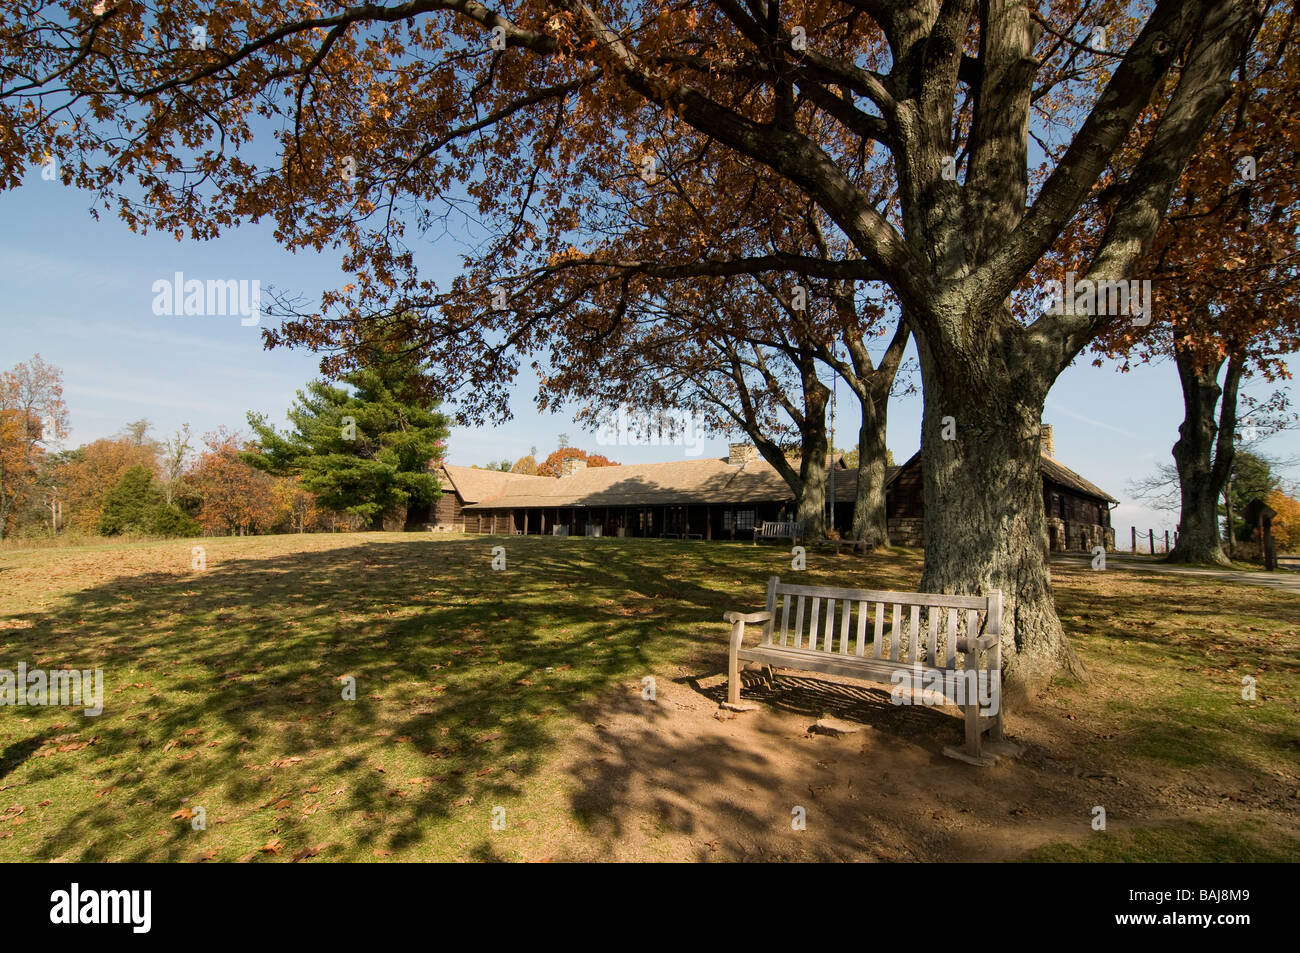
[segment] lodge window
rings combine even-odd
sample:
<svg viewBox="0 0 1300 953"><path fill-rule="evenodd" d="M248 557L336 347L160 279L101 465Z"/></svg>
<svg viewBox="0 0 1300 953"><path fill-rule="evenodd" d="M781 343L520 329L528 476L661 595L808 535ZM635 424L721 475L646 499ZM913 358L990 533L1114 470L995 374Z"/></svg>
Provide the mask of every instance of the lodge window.
<svg viewBox="0 0 1300 953"><path fill-rule="evenodd" d="M735 524L735 528L740 530L753 529L755 524L755 510L740 510L734 512ZM732 523L733 511L728 510L723 512L723 529L728 530L732 528Z"/></svg>

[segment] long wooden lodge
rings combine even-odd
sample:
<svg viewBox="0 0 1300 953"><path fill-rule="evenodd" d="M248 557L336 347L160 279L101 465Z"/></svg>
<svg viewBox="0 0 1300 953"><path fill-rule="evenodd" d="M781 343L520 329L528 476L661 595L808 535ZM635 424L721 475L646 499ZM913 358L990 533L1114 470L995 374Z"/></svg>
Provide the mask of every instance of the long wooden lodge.
<svg viewBox="0 0 1300 953"><path fill-rule="evenodd" d="M486 534L569 535L696 538L704 540L750 540L762 522L792 520L796 502L788 485L752 444L732 443L728 457L588 468L582 460L565 460L559 478L442 464L437 470L443 490L431 529ZM1109 508L1118 501L1053 458L1050 428L1044 426L1043 487L1048 543L1053 550L1089 551L1096 545L1115 547ZM894 545L923 546L923 503L919 452L900 467L889 468L886 490L889 532ZM857 473L837 457L832 463L835 473L828 476L827 499L831 499L830 482L834 484L834 527L847 536L851 528Z"/></svg>

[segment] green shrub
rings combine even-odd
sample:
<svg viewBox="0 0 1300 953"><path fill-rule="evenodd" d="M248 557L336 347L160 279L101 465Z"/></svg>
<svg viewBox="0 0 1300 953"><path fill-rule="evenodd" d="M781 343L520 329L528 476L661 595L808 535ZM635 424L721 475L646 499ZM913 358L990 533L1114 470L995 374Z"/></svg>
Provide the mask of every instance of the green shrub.
<svg viewBox="0 0 1300 953"><path fill-rule="evenodd" d="M202 535L202 529L198 522L174 504L157 503L149 508L145 515L146 531L155 535L167 537L194 537Z"/></svg>
<svg viewBox="0 0 1300 953"><path fill-rule="evenodd" d="M127 470L116 484L105 491L101 503L100 532L105 535L148 532L148 517L150 509L157 503L161 494L154 482L153 474L144 465L136 465Z"/></svg>

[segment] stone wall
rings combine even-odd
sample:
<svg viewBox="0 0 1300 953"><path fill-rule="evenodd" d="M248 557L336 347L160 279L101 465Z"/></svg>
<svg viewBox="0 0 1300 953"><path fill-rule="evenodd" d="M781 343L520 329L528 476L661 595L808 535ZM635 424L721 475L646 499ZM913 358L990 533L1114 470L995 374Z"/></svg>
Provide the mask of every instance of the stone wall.
<svg viewBox="0 0 1300 953"><path fill-rule="evenodd" d="M1045 521L1048 546L1049 550L1055 552L1091 552L1096 546L1102 546L1108 552L1115 551L1115 537L1113 528L1091 523L1068 522L1056 517L1047 517Z"/></svg>
<svg viewBox="0 0 1300 953"><path fill-rule="evenodd" d="M910 547L922 547L924 543L924 529L923 518L890 518L887 522L891 545Z"/></svg>

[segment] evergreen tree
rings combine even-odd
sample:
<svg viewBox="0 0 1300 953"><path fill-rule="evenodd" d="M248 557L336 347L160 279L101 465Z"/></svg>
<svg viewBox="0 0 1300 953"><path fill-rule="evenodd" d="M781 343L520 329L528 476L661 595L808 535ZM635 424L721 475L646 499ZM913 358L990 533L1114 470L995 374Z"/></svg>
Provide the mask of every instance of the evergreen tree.
<svg viewBox="0 0 1300 953"><path fill-rule="evenodd" d="M1242 519L1242 514L1248 504L1255 499L1267 499L1279 486L1279 482L1273 471L1269 460L1253 452L1238 450L1234 455L1230 488L1233 510L1234 533L1238 540L1249 540L1255 527L1247 524Z"/></svg>
<svg viewBox="0 0 1300 953"><path fill-rule="evenodd" d="M385 515L406 507L406 530L419 529L431 518L433 505L441 494L438 482L429 471L431 461L440 460L450 425L449 417L438 411L439 402L419 397L421 368L412 360L377 360L341 377L342 388L323 381L312 381L298 396L288 415L292 428L280 433L260 414L250 414L248 418L261 449L242 455L248 464L277 475L294 475L327 508L351 513L365 520L370 530L382 530Z"/></svg>
<svg viewBox="0 0 1300 953"><path fill-rule="evenodd" d="M104 535L135 532L149 532L149 512L159 500L161 494L153 484L153 476L144 465L135 465L128 469L117 482L106 491L102 499L99 530Z"/></svg>

